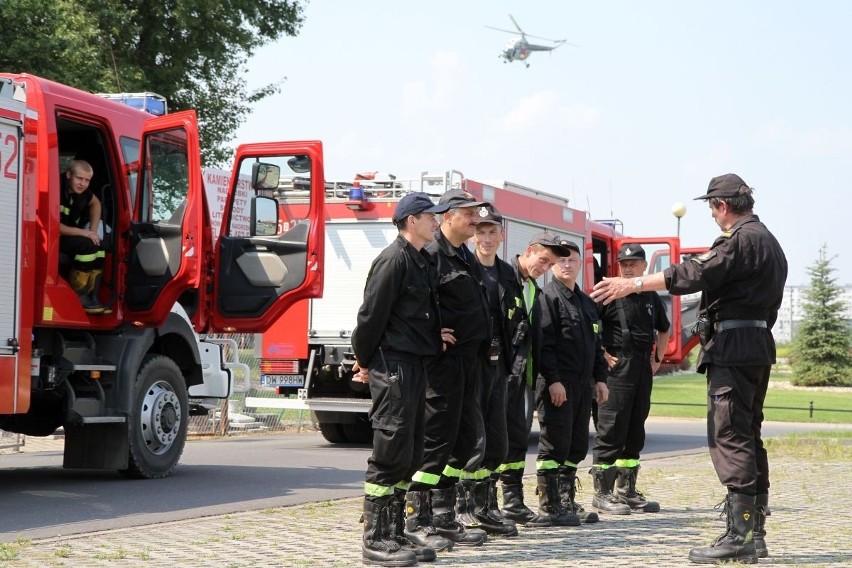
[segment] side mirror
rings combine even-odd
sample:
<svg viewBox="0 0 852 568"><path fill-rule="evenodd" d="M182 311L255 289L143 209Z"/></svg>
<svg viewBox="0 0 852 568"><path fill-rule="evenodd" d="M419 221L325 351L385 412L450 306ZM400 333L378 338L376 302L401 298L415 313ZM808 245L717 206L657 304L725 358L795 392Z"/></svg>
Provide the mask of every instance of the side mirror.
<svg viewBox="0 0 852 568"><path fill-rule="evenodd" d="M261 196L251 198L251 236L275 236L278 231L278 204L275 199Z"/></svg>
<svg viewBox="0 0 852 568"><path fill-rule="evenodd" d="M293 172L298 173L307 173L311 171L311 161L309 156L305 155L298 155L289 159L287 163Z"/></svg>
<svg viewBox="0 0 852 568"><path fill-rule="evenodd" d="M254 162L252 165L252 186L255 191L264 190L274 190L278 189L280 178L280 167L276 165L262 162Z"/></svg>

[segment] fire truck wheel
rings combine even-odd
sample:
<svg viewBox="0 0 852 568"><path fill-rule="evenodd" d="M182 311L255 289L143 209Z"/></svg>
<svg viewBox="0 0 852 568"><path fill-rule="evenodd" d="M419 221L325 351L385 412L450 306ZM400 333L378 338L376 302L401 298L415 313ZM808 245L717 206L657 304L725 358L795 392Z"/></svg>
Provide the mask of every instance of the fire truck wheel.
<svg viewBox="0 0 852 568"><path fill-rule="evenodd" d="M149 354L143 361L136 379L133 406L128 425L129 447L129 457L128 468L120 472L127 477L152 479L166 477L173 472L184 449L188 425L188 405L187 390L184 378L175 362L166 356Z"/></svg>
<svg viewBox="0 0 852 568"><path fill-rule="evenodd" d="M348 442L348 438L342 428L343 425L339 423L321 422L318 425L322 436L330 443L335 444Z"/></svg>
<svg viewBox="0 0 852 568"><path fill-rule="evenodd" d="M367 444L372 445L373 437L373 430L371 421L367 417L367 413L359 413L355 415L355 420L352 424L348 423L343 424L343 432L349 443L358 444Z"/></svg>

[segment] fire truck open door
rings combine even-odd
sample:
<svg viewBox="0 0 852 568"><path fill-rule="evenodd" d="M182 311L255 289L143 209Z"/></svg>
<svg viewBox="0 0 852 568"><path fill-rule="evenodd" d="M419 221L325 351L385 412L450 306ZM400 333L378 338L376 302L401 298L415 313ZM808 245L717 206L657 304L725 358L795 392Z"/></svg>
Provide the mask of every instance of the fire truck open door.
<svg viewBox="0 0 852 568"><path fill-rule="evenodd" d="M133 217L130 232L130 251L126 276L125 308L129 318L150 323L158 323L164 321L172 307L184 291L199 286L201 274L201 228L203 183L201 171L196 115L194 111L184 111L148 120L143 131Z"/></svg>
<svg viewBox="0 0 852 568"><path fill-rule="evenodd" d="M0 80L0 224L4 229L4 235L0 242L0 330L0 415L26 411L29 388L29 365L20 368L21 349L25 348L24 356L29 356L29 333L21 334L21 260L22 178L23 170L21 166L23 158L22 137L24 103L13 98L14 85L8 80Z"/></svg>
<svg viewBox="0 0 852 568"><path fill-rule="evenodd" d="M321 297L323 286L323 257L325 237L325 188L322 146L320 141L252 144L240 146L237 150L235 165L230 180L230 190L225 204L215 258L213 328L220 331L263 332L299 299Z"/></svg>
<svg viewBox="0 0 852 568"><path fill-rule="evenodd" d="M680 259L680 243L677 237L652 237L650 238L624 238L615 240L612 252L613 257L610 261L614 266L617 262L617 253L623 244L632 243L640 244L645 249L648 268L644 274L648 274L660 271L669 266L670 258ZM680 296L671 295L666 291L657 291L666 309L667 316L671 324L668 345L666 350L665 359L680 362L684 359L694 344L688 340L691 333L688 329L684 329L683 318L683 302Z"/></svg>

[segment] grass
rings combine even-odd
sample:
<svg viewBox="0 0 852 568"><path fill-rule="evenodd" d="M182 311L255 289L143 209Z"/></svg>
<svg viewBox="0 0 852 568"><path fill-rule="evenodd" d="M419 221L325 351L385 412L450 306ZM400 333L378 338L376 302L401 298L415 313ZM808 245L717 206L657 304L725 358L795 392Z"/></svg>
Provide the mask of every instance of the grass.
<svg viewBox="0 0 852 568"><path fill-rule="evenodd" d="M830 423L852 423L852 387L846 391L790 390L771 387L773 382L789 380L789 375L780 373L771 377L764 410L765 419L770 421ZM696 374L677 375L656 377L653 385L651 416L658 417L677 417L700 418L706 417L706 379L704 375ZM811 402L814 409L813 416L810 415Z"/></svg>

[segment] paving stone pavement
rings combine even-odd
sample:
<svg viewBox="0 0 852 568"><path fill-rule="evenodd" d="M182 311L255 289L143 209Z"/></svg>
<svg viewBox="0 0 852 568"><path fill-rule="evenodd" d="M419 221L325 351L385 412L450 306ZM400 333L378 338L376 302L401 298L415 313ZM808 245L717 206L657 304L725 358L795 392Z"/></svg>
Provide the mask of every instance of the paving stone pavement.
<svg viewBox="0 0 852 568"><path fill-rule="evenodd" d="M292 506L72 536L20 542L0 547L0 565L12 567L70 566L82 568L95 567L336 567L361 566L360 535L360 498ZM600 523L573 528L523 529L516 538L492 539L482 547L456 548L453 552L440 554L435 566L515 567L568 566L690 566L686 556L690 547L708 544L724 530L724 522L714 507L724 496L707 454L700 454L643 461L639 486L650 498L661 502L662 512L655 514L603 515ZM769 558L760 560L760 565L852 566L852 445L824 457L770 456L772 470L771 515L767 520ZM579 501L590 509L591 478L583 475ZM533 476L526 479L526 496L534 499Z"/></svg>

